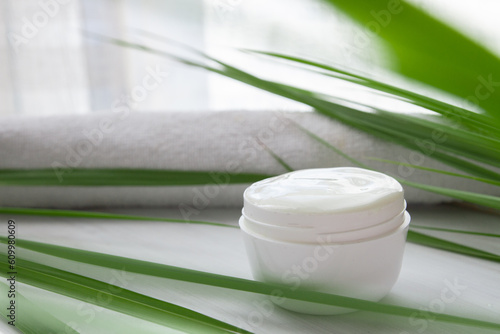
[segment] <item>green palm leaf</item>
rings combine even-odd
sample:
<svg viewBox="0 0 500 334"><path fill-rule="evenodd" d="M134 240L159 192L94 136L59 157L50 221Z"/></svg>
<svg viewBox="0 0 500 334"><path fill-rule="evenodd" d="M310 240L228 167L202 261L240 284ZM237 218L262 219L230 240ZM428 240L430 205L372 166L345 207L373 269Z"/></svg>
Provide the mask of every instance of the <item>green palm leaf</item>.
<svg viewBox="0 0 500 334"><path fill-rule="evenodd" d="M405 185L435 193L460 200L496 209L500 209L500 197L471 192L423 184L409 181L395 177L399 182ZM299 126L300 129L309 136L335 153L340 155L357 165L364 168L372 169L359 161L351 157L316 135L303 127ZM493 181L488 179L471 177L465 177L492 184L497 184L498 181ZM459 174L436 170L429 170L431 171L438 172L449 175L458 176L462 176Z"/></svg>
<svg viewBox="0 0 500 334"><path fill-rule="evenodd" d="M471 192L429 185L398 179L398 181L406 185L416 188L424 190L443 195L449 197L464 201L495 209L500 209L500 197Z"/></svg>
<svg viewBox="0 0 500 334"><path fill-rule="evenodd" d="M234 228L238 228L238 226L204 221L189 221L159 217L153 217L129 215L82 211L66 210L40 209L18 208L0 208L0 214L9 214L37 216L97 219L128 220L147 221L158 221L178 223L183 223L207 225ZM413 223L409 235L415 234L419 237L409 238L408 241L419 244L440 249L444 249L453 252L483 259L486 258L495 260L495 254L485 252L477 250L471 251L470 247L456 243L454 247L449 247L449 241L434 237L428 237L420 233L413 231ZM462 233L472 235L479 235L493 237L498 235L471 231L462 231L416 226L416 228L421 228L434 229L440 231ZM0 243L7 243L7 238L0 236ZM24 246L29 248L31 241L22 241L28 244ZM56 254L54 249L51 254Z"/></svg>
<svg viewBox="0 0 500 334"><path fill-rule="evenodd" d="M500 73L500 63L498 58L484 47L419 9L405 1L397 2L401 5L389 9L391 3L384 0L364 1L340 0L324 0L328 3L347 14L363 27L372 23L379 27L377 34L385 43L398 65L396 71L401 74L455 95L461 98L472 97L473 101L498 120L500 119L500 91L494 87L499 87ZM491 79L495 82L491 93L486 86L481 91L481 95L489 95L484 98L476 97L479 87Z"/></svg>
<svg viewBox="0 0 500 334"><path fill-rule="evenodd" d="M469 231L453 229L441 228L428 226L424 226L412 224L411 228L414 229L423 229L427 230L444 232L453 233L457 233L471 235L482 236L500 238L500 234L487 233L481 232Z"/></svg>
<svg viewBox="0 0 500 334"><path fill-rule="evenodd" d="M407 240L410 242L416 243L427 246L440 249L449 251L461 254L475 257L496 262L500 263L500 255L480 250L472 247L468 247L460 244L434 237L426 235L425 234L413 231L408 232ZM472 234L464 231L463 233Z"/></svg>
<svg viewBox="0 0 500 334"><path fill-rule="evenodd" d="M18 279L24 283L86 302L91 302L106 308L133 316L188 333L249 333L249 332L226 323L182 307L131 291L115 285L103 282L62 270L32 262L21 257L17 257L16 270L18 274ZM8 266L5 262L0 262L0 275L4 276L9 271ZM89 299L89 296L96 296L97 294L103 298ZM28 322L33 321L27 316Z"/></svg>
<svg viewBox="0 0 500 334"><path fill-rule="evenodd" d="M71 169L67 171L58 178L57 170L49 169L0 169L0 186L12 185L19 186L173 186L200 185L221 183L217 178L221 173L230 182L235 184L248 183L252 183L270 176L270 175L251 173L233 173L221 172L199 171L160 170L148 169Z"/></svg>
<svg viewBox="0 0 500 334"><path fill-rule="evenodd" d="M413 164L397 161L372 157L369 157L368 159L387 163L399 165L431 172L451 176L458 177L471 180L489 184L497 186L500 186L500 182L494 180L478 177L462 174L452 172L444 170L437 169Z"/></svg>
<svg viewBox="0 0 500 334"><path fill-rule="evenodd" d="M13 324L25 334L54 333L61 333L74 334L79 332L60 320L56 318L50 313L34 304L32 301L27 298L17 289L15 293L15 298L10 300L14 300L17 310L16 318ZM0 285L0 292L3 297L8 296L9 287L3 282ZM12 319L7 317L6 311L2 310L1 315L3 317L8 321L12 321ZM1 268L4 273L9 270L3 270L7 268ZM19 312L19 306L22 310L22 313ZM1 306L7 307L7 303ZM4 266L1 262L0 266Z"/></svg>
<svg viewBox="0 0 500 334"><path fill-rule="evenodd" d="M193 270L106 254L59 246L24 240L17 240L19 247L42 253L83 263L91 264L111 269L117 269L135 273L219 287L268 295L275 295L279 292L283 297L298 300L367 311L389 315L421 317L425 318L426 314L420 314L419 310L410 307L373 302L342 296L303 290L295 290L285 286L249 280ZM50 284L56 281L60 274L63 278L62 284L69 284L88 280L84 277L66 272L61 272L57 269L23 260L21 261L28 272L36 272L53 276L54 280L50 279L46 281L42 276L41 283L31 282L35 284ZM496 329L500 329L500 324L439 313L431 313L436 320L469 326ZM99 284L99 281L90 280L89 284ZM71 284L62 291L71 291ZM125 305L122 311L127 312L131 311ZM36 275L30 275L28 279L36 279ZM6 243L6 238L2 236L1 241ZM500 257L494 261L500 261Z"/></svg>
<svg viewBox="0 0 500 334"><path fill-rule="evenodd" d="M168 222L181 223L200 224L218 226L237 227L230 225L213 222L198 221L166 218L162 217L156 217L142 216L118 214L85 211L65 210L43 209L1 207L0 208L0 214L18 215L39 216L58 217L79 218L102 219L123 220Z"/></svg>
<svg viewBox="0 0 500 334"><path fill-rule="evenodd" d="M500 135L496 127L491 124L492 120L488 115L479 114L457 106L426 96L370 78L368 75L356 74L353 70L343 69L309 59L278 53L244 49L243 52L265 55L277 59L281 59L289 61L295 65L305 65L308 69L311 68L313 72L339 79L366 87L374 90L380 92L388 93L393 97L403 101L409 102L417 106L422 107L435 112L443 116L453 124L467 127L472 130L479 131L498 138Z"/></svg>
<svg viewBox="0 0 500 334"><path fill-rule="evenodd" d="M188 60L158 49L117 39L98 36L101 40L167 57L188 65L200 68L231 78L281 96L309 105L319 112L370 134L415 150L422 151L421 142L431 139L436 126L445 126L418 118L379 111L375 113L364 112L331 101L314 92L268 80L262 79L191 48L185 47L204 60ZM460 137L455 135L453 139L440 143L435 142L432 157L454 167L477 176L494 180L500 180L500 174L477 163L460 157L461 155L495 166L499 165L498 157L500 147L497 140L487 137L481 137L477 146ZM476 142L478 134L469 131L465 133ZM453 127L447 131L453 134ZM216 63L211 65L206 63ZM482 143L483 138L485 147Z"/></svg>

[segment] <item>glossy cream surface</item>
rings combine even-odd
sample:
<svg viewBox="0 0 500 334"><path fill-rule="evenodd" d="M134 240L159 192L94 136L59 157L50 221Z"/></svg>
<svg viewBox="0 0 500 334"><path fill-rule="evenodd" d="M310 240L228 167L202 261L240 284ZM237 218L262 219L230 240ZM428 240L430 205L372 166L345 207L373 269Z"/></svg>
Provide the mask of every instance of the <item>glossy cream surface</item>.
<svg viewBox="0 0 500 334"><path fill-rule="evenodd" d="M393 178L384 174L360 168L343 167L341 168L328 168L303 170L289 173L258 182L246 189L244 196L246 201L265 210L277 212L304 213L336 213L375 209L391 203L405 201L402 186Z"/></svg>

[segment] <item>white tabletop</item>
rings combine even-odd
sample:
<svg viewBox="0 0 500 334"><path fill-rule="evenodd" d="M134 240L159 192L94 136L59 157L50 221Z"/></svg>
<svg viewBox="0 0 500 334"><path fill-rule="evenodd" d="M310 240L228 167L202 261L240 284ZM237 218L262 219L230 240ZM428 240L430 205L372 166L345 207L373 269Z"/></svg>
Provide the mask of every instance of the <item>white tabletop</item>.
<svg viewBox="0 0 500 334"><path fill-rule="evenodd" d="M252 278L239 230L231 228L178 223L79 219L23 216L8 217L0 216L3 222L0 234L6 236L8 218L15 218L17 227L17 237L178 266L232 276ZM126 288L180 305L257 333L484 333L493 333L493 331L440 323L433 320L421 320L362 312L332 316L314 316L295 313L278 308L262 310L259 306L266 296L128 273L123 275ZM500 265L496 263L408 243L406 249L400 278L384 302L425 309L443 308L445 313L470 317L500 323ZM55 316L68 324L74 321L81 333L166 333L164 327L32 287L20 284L18 290L46 310L56 310ZM500 234L500 216L493 215L449 205L432 207L409 207L413 224L462 229ZM108 282L118 273L99 267L39 255L25 250L23 254L33 259ZM426 231L426 233L499 254L500 244L496 238ZM211 221L236 225L241 209L206 209L193 219ZM129 209L125 210L107 210L111 212L174 218L181 218L177 209ZM451 302L441 294L451 284L457 288L457 298ZM12 327L0 322L0 332L12 332Z"/></svg>

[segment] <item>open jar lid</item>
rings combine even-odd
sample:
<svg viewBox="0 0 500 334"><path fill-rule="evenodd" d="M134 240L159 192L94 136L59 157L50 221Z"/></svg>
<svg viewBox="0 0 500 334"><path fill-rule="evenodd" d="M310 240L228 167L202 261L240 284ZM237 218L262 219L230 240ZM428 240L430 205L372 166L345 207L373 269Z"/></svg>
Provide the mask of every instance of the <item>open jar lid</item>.
<svg viewBox="0 0 500 334"><path fill-rule="evenodd" d="M246 189L244 196L244 203L243 216L258 224L263 224L283 228L302 228L322 234L341 233L368 228L394 220L396 216L401 216L403 220L406 207L403 189L400 183L390 176L377 172L360 168L348 167L336 168L310 169L297 171L266 179L255 183Z"/></svg>

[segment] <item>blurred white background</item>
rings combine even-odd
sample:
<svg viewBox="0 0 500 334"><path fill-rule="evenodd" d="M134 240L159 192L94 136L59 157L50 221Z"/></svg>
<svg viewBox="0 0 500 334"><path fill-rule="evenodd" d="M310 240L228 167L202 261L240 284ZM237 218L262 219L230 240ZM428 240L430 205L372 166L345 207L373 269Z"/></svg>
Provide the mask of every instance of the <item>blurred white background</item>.
<svg viewBox="0 0 500 334"><path fill-rule="evenodd" d="M320 60L326 63L342 66L377 76L380 66L390 61L389 57L382 57L382 47L371 42L364 44L359 41L360 36L367 33L364 28L355 26L342 14L334 11L319 0L32 0L1 0L0 5L0 98L0 115L44 115L86 113L110 110L119 103L130 102L137 111L204 110L285 110L306 111L309 107L258 90L214 74L180 65L168 59L102 42L86 36L84 32L93 32L168 49L167 43L152 40L138 32L143 30L188 44L257 74L324 92L339 94L345 98L361 98L387 105L388 101L384 97L370 95L358 87L308 74L303 71L291 71L290 67L236 51L241 48L281 52ZM496 1L413 0L412 2L441 18L499 53L497 14L500 7ZM151 72L161 73L156 81L150 81ZM406 108L390 101L392 109ZM144 89L144 79L149 83L148 89Z"/></svg>

